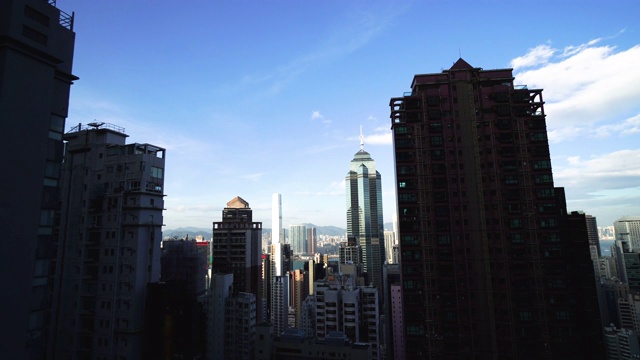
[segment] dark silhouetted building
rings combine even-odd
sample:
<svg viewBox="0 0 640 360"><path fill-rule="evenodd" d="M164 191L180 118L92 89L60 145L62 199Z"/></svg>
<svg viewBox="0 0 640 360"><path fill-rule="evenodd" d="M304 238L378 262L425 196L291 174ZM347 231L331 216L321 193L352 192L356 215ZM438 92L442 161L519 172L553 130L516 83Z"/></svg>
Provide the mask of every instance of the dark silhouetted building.
<svg viewBox="0 0 640 360"><path fill-rule="evenodd" d="M164 180L165 149L149 144L125 143L127 136L123 128L103 123L92 123L87 126L78 125L65 134L65 161L62 168L62 202L59 259L54 305L57 315L54 359L116 358L141 358L143 343L147 285L160 279L160 261L164 200L163 186Z"/></svg>
<svg viewBox="0 0 640 360"><path fill-rule="evenodd" d="M262 222L252 222L252 212L248 202L238 196L228 202L222 213L222 221L213 223L212 254L212 273L233 273L233 288L234 294L245 292L254 294L256 299L262 299L262 255L261 250ZM257 318L260 323L263 318L262 311L258 311ZM256 309L262 309L261 305Z"/></svg>
<svg viewBox="0 0 640 360"><path fill-rule="evenodd" d="M192 284L188 281L181 279L175 279L168 282L153 283L148 285L147 293L145 330L145 346L142 359L181 359L190 360L203 359L205 352L205 332L206 316L202 304L193 293Z"/></svg>
<svg viewBox="0 0 640 360"><path fill-rule="evenodd" d="M585 218L583 214L567 215L563 188L554 187L541 90L514 85L512 69L482 70L460 59L450 68L439 73L415 75L409 92L390 100L396 171L403 309L407 359L603 359L602 335Z"/></svg>
<svg viewBox="0 0 640 360"><path fill-rule="evenodd" d="M194 298L198 295L203 294L207 288L208 266L207 252L206 251L210 244L207 242L198 242L194 240L166 240L162 242L161 267L161 282L183 281L187 284L186 291Z"/></svg>
<svg viewBox="0 0 640 360"><path fill-rule="evenodd" d="M0 254L0 287L3 293L0 309L0 318L7 327L0 340L1 357L9 359L40 359L45 356L49 339L51 306L55 269L55 251L58 238L59 210L59 186L60 168L63 157L63 134L67 117L70 87L77 78L72 73L75 34L73 30L74 17L55 7L55 1L29 0L2 0L0 4L0 120L2 127L0 134L0 150L5 168L0 175L0 226L3 230L3 245Z"/></svg>

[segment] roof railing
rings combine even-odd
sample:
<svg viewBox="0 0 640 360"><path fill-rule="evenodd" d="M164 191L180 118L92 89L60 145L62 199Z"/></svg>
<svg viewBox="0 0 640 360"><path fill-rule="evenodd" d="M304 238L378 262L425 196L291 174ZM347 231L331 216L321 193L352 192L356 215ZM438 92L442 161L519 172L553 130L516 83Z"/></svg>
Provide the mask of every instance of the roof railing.
<svg viewBox="0 0 640 360"><path fill-rule="evenodd" d="M67 133L71 133L85 130L107 129L115 131L120 133L125 134L125 128L113 124L101 122L94 122L84 125L81 123L71 128Z"/></svg>
<svg viewBox="0 0 640 360"><path fill-rule="evenodd" d="M60 13L59 24L64 27L68 29L73 31L74 17L74 11L70 14L67 13L59 9ZM45 0L49 4L57 8L56 4L56 0Z"/></svg>
<svg viewBox="0 0 640 360"><path fill-rule="evenodd" d="M60 15L59 24L64 27L72 31L73 31L74 19L74 11L70 14L67 13L61 10L60 11Z"/></svg>

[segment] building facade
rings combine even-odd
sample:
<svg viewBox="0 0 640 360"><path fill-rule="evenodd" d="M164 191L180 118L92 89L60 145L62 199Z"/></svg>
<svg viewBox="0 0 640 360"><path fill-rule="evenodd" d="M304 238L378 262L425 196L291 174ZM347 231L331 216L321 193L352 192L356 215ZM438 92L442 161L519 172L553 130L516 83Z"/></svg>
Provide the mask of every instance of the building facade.
<svg viewBox="0 0 640 360"><path fill-rule="evenodd" d="M287 274L282 276L272 276L271 293L271 323L274 327L272 329L274 336L278 336L284 332L288 327L289 294L289 278Z"/></svg>
<svg viewBox="0 0 640 360"><path fill-rule="evenodd" d="M271 257L274 264L274 268L272 274L274 276L280 276L284 274L283 265L282 245L284 244L284 234L282 222L282 205L281 194L275 192L272 196L272 237L271 241L272 247Z"/></svg>
<svg viewBox="0 0 640 360"><path fill-rule="evenodd" d="M317 236L316 228L314 227L308 227L307 230L307 253L310 254L315 254L316 250Z"/></svg>
<svg viewBox="0 0 640 360"><path fill-rule="evenodd" d="M4 323L11 324L11 330L6 332L0 341L3 357L15 359L39 359L45 356L49 339L53 288L56 264L55 256L58 239L59 212L60 170L63 157L63 136L68 109L70 87L77 77L72 74L75 34L73 30L74 16L66 13L55 6L55 1L25 0L3 0L0 4L0 117L2 124L0 135L0 148L7 171L0 173L0 223L5 239L0 257L0 287L11 292L11 296L5 296L0 307L0 317Z"/></svg>
<svg viewBox="0 0 640 360"><path fill-rule="evenodd" d="M54 305L57 312L55 347L54 357L70 359L95 359L110 358L135 359L141 357L145 313L144 308L148 284L159 280L164 198L163 188L164 180L165 149L149 144L127 143L124 129L111 124L92 123L88 126L78 125L65 134L65 161L62 168L62 204L60 233L61 239L58 251L59 267Z"/></svg>
<svg viewBox="0 0 640 360"><path fill-rule="evenodd" d="M238 196L228 202L222 213L222 221L213 223L212 254L212 273L233 273L233 289L235 293L246 292L254 294L256 299L262 299L262 259L261 248L262 222L252 222L252 211L248 202ZM263 320L263 315L259 311L257 318L259 322Z"/></svg>
<svg viewBox="0 0 640 360"><path fill-rule="evenodd" d="M323 341L333 332L343 332L350 341L358 343L367 343L371 345L371 359L381 359L380 346L383 341L380 332L381 326L379 314L379 289L371 286L356 286L354 277L346 275L329 275L326 280L315 282L315 304L316 308L315 331L315 336L318 341Z"/></svg>
<svg viewBox="0 0 640 360"><path fill-rule="evenodd" d="M345 179L346 183L347 217L347 235L349 244L356 244L360 246L362 253L363 270L367 285L371 284L382 289L382 265L385 261L384 230L383 217L381 175L376 169L376 164L368 152L364 151L364 147L362 134L360 147L350 164L350 169Z"/></svg>
<svg viewBox="0 0 640 360"><path fill-rule="evenodd" d="M305 254L308 252L307 245L307 240L306 238L307 234L307 230L305 225L289 225L289 236L291 247L293 254Z"/></svg>
<svg viewBox="0 0 640 360"><path fill-rule="evenodd" d="M514 85L511 69L484 70L459 59L451 68L440 73L415 75L409 93L390 100L396 171L402 292L407 359L514 358L525 359L602 358L603 352L595 286L584 214L567 215L563 188L554 187L541 90Z"/></svg>
<svg viewBox="0 0 640 360"><path fill-rule="evenodd" d="M629 246L629 251L640 252L640 216L625 216L615 221L614 224L615 239L624 241L628 242Z"/></svg>
<svg viewBox="0 0 640 360"><path fill-rule="evenodd" d="M225 312L225 335L224 360L251 360L255 359L256 343L256 331L257 319L256 321L257 306L255 294L243 292L239 292L234 295L227 298ZM219 349L214 349L214 351L219 351Z"/></svg>

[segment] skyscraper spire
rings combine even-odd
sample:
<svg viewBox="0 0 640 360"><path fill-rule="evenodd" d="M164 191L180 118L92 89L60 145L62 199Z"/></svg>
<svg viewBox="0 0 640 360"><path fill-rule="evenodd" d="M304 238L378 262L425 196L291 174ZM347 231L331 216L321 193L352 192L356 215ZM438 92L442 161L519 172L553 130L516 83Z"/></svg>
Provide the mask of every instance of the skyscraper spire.
<svg viewBox="0 0 640 360"><path fill-rule="evenodd" d="M360 137L359 135L360 141L360 150L363 150L364 142L364 137L362 131L362 127L360 124Z"/></svg>

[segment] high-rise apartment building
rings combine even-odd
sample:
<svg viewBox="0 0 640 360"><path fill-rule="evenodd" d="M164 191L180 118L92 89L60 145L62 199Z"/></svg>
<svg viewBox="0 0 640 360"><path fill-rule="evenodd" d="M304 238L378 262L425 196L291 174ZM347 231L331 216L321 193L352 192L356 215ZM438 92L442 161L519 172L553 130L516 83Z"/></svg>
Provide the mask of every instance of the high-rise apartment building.
<svg viewBox="0 0 640 360"><path fill-rule="evenodd" d="M284 273L282 261L283 262L282 246L284 243L284 234L282 226L282 205L281 194L275 192L272 196L272 248L271 257L275 267L272 276L282 276Z"/></svg>
<svg viewBox="0 0 640 360"><path fill-rule="evenodd" d="M289 290L289 275L284 275L282 276L273 276L271 288L271 323L273 326L273 332L274 336L278 336L286 330L288 326Z"/></svg>
<svg viewBox="0 0 640 360"><path fill-rule="evenodd" d="M4 324L10 324L10 331L4 331L0 344L4 359L42 359L45 355L49 339L51 304L55 270L55 251L58 238L59 184L60 168L63 157L63 135L68 108L70 86L78 78L72 74L75 34L73 30L74 16L58 9L53 1L31 0L2 0L0 4L0 116L2 127L0 134L0 150L6 171L0 173L0 226L3 230L4 241L0 255L0 287L9 295L3 296L0 308L0 318Z"/></svg>
<svg viewBox="0 0 640 360"><path fill-rule="evenodd" d="M301 322L302 306L308 295L309 289L309 274L301 269L291 270L289 279L290 289L290 306L294 311L294 317L295 319L293 328L300 328Z"/></svg>
<svg viewBox="0 0 640 360"><path fill-rule="evenodd" d="M310 254L314 254L316 251L317 235L316 228L314 227L308 227L307 230L307 253Z"/></svg>
<svg viewBox="0 0 640 360"><path fill-rule="evenodd" d="M226 322L225 323L227 302L233 293L233 274L230 273L226 274L213 274L211 280L205 303L205 309L207 318L206 325L206 344L205 346L206 360L224 360L226 353L225 351Z"/></svg>
<svg viewBox="0 0 640 360"><path fill-rule="evenodd" d="M356 286L354 277L347 275L331 275L324 281L318 281L314 284L315 290L316 320L315 337L320 341L324 341L332 333L337 331L345 334L350 341L354 342L371 344L371 359L381 359L380 346L383 340L380 333L381 327L379 315L379 289L371 286Z"/></svg>
<svg viewBox="0 0 640 360"><path fill-rule="evenodd" d="M407 359L516 358L521 359L602 358L603 352L592 262L590 258L585 216L579 213L567 215L563 188L554 188L542 95L542 90L513 85L512 69L484 70L459 59L451 68L440 73L415 75L409 93L390 100L396 171L402 292Z"/></svg>
<svg viewBox="0 0 640 360"><path fill-rule="evenodd" d="M396 243L395 238L395 232L391 230L385 230L384 232L385 248L385 261L390 264L394 263L393 256L393 247Z"/></svg>
<svg viewBox="0 0 640 360"><path fill-rule="evenodd" d="M184 282L186 285L186 291L191 296L202 295L207 289L208 267L207 253L201 248L208 248L209 244L202 246L195 240L173 240L168 240L162 241L161 266L161 282Z"/></svg>
<svg viewBox="0 0 640 360"><path fill-rule="evenodd" d="M628 242L629 247L629 251L640 252L640 216L624 216L614 222L615 240L622 240Z"/></svg>
<svg viewBox="0 0 640 360"><path fill-rule="evenodd" d="M307 247L307 241L306 237L307 233L306 225L289 225L289 236L291 247L293 254L305 254L308 252Z"/></svg>
<svg viewBox="0 0 640 360"><path fill-rule="evenodd" d="M222 221L213 223L212 252L212 273L233 273L233 293L246 292L254 294L256 299L262 299L262 269L261 239L262 233L262 222L252 222L252 210L245 200L238 196L228 202L222 213ZM259 322L263 320L261 311L256 315ZM260 305L257 309L263 309Z"/></svg>
<svg viewBox="0 0 640 360"><path fill-rule="evenodd" d="M145 314L144 309L148 284L159 280L164 198L163 188L164 180L165 149L149 144L125 143L127 136L123 128L110 124L92 123L88 126L78 125L65 134L65 161L62 168L62 205L58 259L59 263L54 306L56 313L54 358L77 359L121 358L134 359L141 357Z"/></svg>
<svg viewBox="0 0 640 360"><path fill-rule="evenodd" d="M384 233L382 199L381 175L376 169L376 164L368 152L363 149L364 145L361 134L360 150L355 154L354 158L350 163L350 169L346 177L347 223L347 235L349 244L354 243L360 246L362 253L363 270L367 285L371 284L382 289L382 266L385 260Z"/></svg>
<svg viewBox="0 0 640 360"><path fill-rule="evenodd" d="M585 216L587 224L587 229L588 233L591 256L593 260L597 260L601 255L602 257L601 250L599 240L598 230L596 217L587 214Z"/></svg>
<svg viewBox="0 0 640 360"><path fill-rule="evenodd" d="M256 331L257 319L256 321L257 306L255 294L243 292L240 292L227 299L225 313L225 335L224 360L251 360L255 359L256 337ZM219 351L218 348L213 351Z"/></svg>

